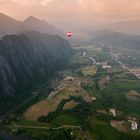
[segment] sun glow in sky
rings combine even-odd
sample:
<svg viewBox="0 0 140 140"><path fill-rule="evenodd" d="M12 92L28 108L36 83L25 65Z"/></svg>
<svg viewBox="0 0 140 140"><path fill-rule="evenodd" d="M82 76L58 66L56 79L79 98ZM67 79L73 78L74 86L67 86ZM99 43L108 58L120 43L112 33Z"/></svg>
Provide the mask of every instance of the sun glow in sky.
<svg viewBox="0 0 140 140"><path fill-rule="evenodd" d="M79 23L84 23L91 22L89 23L96 22L106 22L123 20L134 19L138 19L140 15L140 0L0 0L0 12L4 13L17 19L18 19L22 20L31 15L44 19L48 21L62 23L60 22L65 22L65 23L73 21Z"/></svg>

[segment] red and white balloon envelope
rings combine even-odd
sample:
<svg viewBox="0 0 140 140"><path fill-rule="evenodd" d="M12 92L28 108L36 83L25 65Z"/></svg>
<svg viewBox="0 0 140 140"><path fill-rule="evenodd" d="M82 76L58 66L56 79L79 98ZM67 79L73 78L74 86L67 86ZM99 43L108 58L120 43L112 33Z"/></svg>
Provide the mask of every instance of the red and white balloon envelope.
<svg viewBox="0 0 140 140"><path fill-rule="evenodd" d="M68 32L67 35L70 39L72 36L72 32Z"/></svg>

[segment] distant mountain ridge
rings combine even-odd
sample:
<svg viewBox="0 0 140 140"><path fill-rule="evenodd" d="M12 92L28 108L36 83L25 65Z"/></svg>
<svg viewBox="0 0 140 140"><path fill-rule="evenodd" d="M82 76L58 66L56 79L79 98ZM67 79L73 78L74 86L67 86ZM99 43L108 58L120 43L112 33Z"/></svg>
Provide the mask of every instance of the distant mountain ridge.
<svg viewBox="0 0 140 140"><path fill-rule="evenodd" d="M140 36L138 36L130 35L122 33L109 30L94 30L89 32L88 31L88 36L90 36L90 42L100 44L108 45L113 44L115 45L127 47L136 49L140 49Z"/></svg>
<svg viewBox="0 0 140 140"><path fill-rule="evenodd" d="M4 13L0 13L0 37L1 37L7 34L19 34L25 31L37 31L41 33L48 33L54 35L56 34L61 36L63 35L62 31L59 30L52 25L49 24L45 21L39 19L32 16L29 17L23 21L19 21L12 18L8 16L3 14Z"/></svg>
<svg viewBox="0 0 140 140"><path fill-rule="evenodd" d="M19 28L19 25L21 22L14 19L10 17L5 15L2 13L0 13L0 34L3 35L9 33L10 34L18 32Z"/></svg>
<svg viewBox="0 0 140 140"><path fill-rule="evenodd" d="M46 33L53 34L62 35L61 31L57 29L52 25L51 25L45 21L43 20L39 20L39 19L32 16L29 17L22 22L20 26L23 32L24 30L31 31L37 31L42 33Z"/></svg>
<svg viewBox="0 0 140 140"><path fill-rule="evenodd" d="M140 19L136 20L124 21L122 21L106 25L105 24L103 28L115 31L129 34L134 35L140 35Z"/></svg>

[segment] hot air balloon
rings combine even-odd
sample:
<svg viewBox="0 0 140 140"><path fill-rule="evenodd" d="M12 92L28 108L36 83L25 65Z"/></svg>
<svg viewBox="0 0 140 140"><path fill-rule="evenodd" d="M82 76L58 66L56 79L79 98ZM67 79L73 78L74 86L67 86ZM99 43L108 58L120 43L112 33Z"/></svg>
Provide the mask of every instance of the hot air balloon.
<svg viewBox="0 0 140 140"><path fill-rule="evenodd" d="M67 35L69 38L72 37L72 32L68 32Z"/></svg>

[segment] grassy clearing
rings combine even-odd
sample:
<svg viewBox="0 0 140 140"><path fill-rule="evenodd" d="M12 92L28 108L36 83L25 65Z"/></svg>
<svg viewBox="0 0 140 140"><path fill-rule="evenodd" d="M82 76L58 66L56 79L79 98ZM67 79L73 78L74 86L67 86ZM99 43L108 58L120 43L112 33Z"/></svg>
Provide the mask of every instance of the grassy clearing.
<svg viewBox="0 0 140 140"><path fill-rule="evenodd" d="M28 136L29 135L33 138L38 138L49 137L50 135L50 133L45 130L33 129L19 129L19 132L22 133L23 133Z"/></svg>
<svg viewBox="0 0 140 140"><path fill-rule="evenodd" d="M128 80L118 80L118 82L116 82L116 86L120 89L125 90L133 90L133 89L137 91L140 91L140 81L138 80L134 81Z"/></svg>
<svg viewBox="0 0 140 140"><path fill-rule="evenodd" d="M120 93L127 92L131 90L136 90L138 93L140 91L140 87L139 84L140 86L140 81L136 80L132 81L134 80L127 80L123 79L125 80L115 80L111 83L106 85L106 89L105 87L104 91L110 93L114 93L112 92L117 93L117 92Z"/></svg>
<svg viewBox="0 0 140 140"><path fill-rule="evenodd" d="M90 60L89 59L82 56L81 52L78 52L74 54L69 61L69 64L73 66L73 65L79 67L77 66L84 65L90 64Z"/></svg>
<svg viewBox="0 0 140 140"><path fill-rule="evenodd" d="M98 53L102 51L102 48L101 47L91 46L87 46L85 47L79 47L82 49L86 51L87 52L87 56L91 56L89 57L94 56Z"/></svg>
<svg viewBox="0 0 140 140"><path fill-rule="evenodd" d="M46 123L41 123L36 121L26 120L22 120L18 122L16 122L16 125L21 125L28 126L32 126L45 127L51 127L51 125Z"/></svg>
<svg viewBox="0 0 140 140"><path fill-rule="evenodd" d="M84 68L80 71L82 72L84 76L94 76L95 75L97 71L97 67L95 66L88 66Z"/></svg>
<svg viewBox="0 0 140 140"><path fill-rule="evenodd" d="M87 129L90 133L91 137L96 140L119 140L119 136L118 132L107 123L103 121L97 120L97 119L93 117L89 120L88 124L88 128Z"/></svg>
<svg viewBox="0 0 140 140"><path fill-rule="evenodd" d="M96 56L96 54L102 51L102 48L94 46L88 46L84 47L80 46L82 47L76 48L75 52L76 50L76 52L71 58L69 62L70 66L77 66L78 67L82 65L86 65L91 64L91 60L88 59L88 57L92 57ZM84 57L82 53L83 53L84 50L86 53L86 57Z"/></svg>
<svg viewBox="0 0 140 140"><path fill-rule="evenodd" d="M51 121L51 124L58 126L65 125L80 125L81 123L79 119L73 116L65 114L60 114L62 115L59 115Z"/></svg>
<svg viewBox="0 0 140 140"><path fill-rule="evenodd" d="M24 129L22 128L21 130L21 128L18 130L21 135L23 134L25 136L29 136L36 139L43 140L47 140L45 139L50 140L71 140L70 130L65 129L55 130L51 131L53 130L49 130L35 129Z"/></svg>
<svg viewBox="0 0 140 140"><path fill-rule="evenodd" d="M85 140L85 139L81 133L81 131L79 130L74 130L73 132L75 133L73 134L75 139L76 140Z"/></svg>

